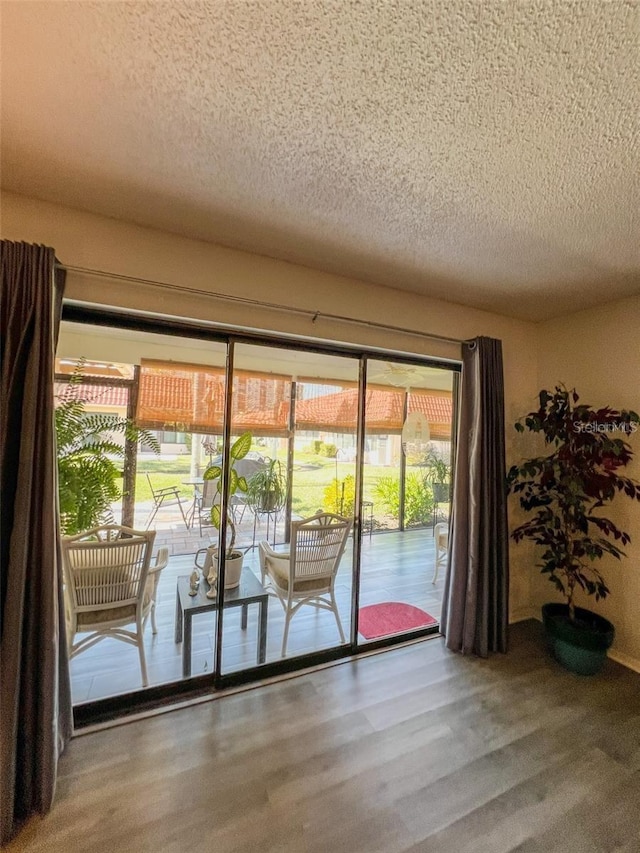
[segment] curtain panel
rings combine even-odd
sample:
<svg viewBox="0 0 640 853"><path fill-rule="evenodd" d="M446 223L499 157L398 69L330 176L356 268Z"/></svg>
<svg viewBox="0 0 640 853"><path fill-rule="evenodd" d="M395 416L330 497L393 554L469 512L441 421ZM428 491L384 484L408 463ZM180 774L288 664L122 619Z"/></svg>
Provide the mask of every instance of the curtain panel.
<svg viewBox="0 0 640 853"><path fill-rule="evenodd" d="M485 658L492 651L507 652L509 560L505 456L504 387L501 341L481 337L463 346L463 363L455 477L448 560L441 620L441 629L449 649L465 654L472 653Z"/></svg>
<svg viewBox="0 0 640 853"><path fill-rule="evenodd" d="M66 641L57 512L57 487L53 388L55 347L60 314L64 275L56 270L54 250L43 246L1 241L0 270L1 391L0 430L1 491L2 495L0 609L2 624L0 663L2 686L0 705L2 723L0 738L2 764L0 769L1 841L8 840L29 815L48 811L53 800L58 758L72 730L72 714Z"/></svg>

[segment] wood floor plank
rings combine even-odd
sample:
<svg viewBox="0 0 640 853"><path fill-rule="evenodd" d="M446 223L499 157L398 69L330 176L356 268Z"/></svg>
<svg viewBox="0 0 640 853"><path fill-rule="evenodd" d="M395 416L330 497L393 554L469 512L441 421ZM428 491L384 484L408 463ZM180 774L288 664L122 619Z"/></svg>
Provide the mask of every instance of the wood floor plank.
<svg viewBox="0 0 640 853"><path fill-rule="evenodd" d="M559 820L552 820L540 834L516 848L519 853L588 853L619 853L640 850L640 772L636 771L627 775L622 775L616 784L607 784L608 779L601 785L594 778L592 794L574 806Z"/></svg>
<svg viewBox="0 0 640 853"><path fill-rule="evenodd" d="M458 853L475 853L478 849L478 840L482 838L482 844L494 853L508 853L546 830L550 823L561 823L569 811L591 795L595 786L603 784L614 784L622 778L630 776L617 763L597 750L577 758L571 757L547 767L514 786L458 819L442 830L422 839L415 849L427 853L452 850ZM562 796L554 797L552 792L562 790Z"/></svg>

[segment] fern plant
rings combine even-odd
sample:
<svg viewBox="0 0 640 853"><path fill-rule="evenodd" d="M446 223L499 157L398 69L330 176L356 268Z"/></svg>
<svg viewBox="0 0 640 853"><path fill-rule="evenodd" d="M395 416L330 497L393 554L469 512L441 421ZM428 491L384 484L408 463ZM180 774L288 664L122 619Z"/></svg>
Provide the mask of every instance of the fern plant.
<svg viewBox="0 0 640 853"><path fill-rule="evenodd" d="M57 443L58 485L61 532L66 535L71 535L114 520L110 505L122 495L119 483L122 473L115 461L124 458L125 448L113 437L119 434L126 439L140 442L158 454L160 447L155 437L148 431L137 427L131 420L116 414L88 413L86 400L79 395L79 388L83 380L82 370L84 362L80 360L67 384L59 395L55 411L55 423Z"/></svg>

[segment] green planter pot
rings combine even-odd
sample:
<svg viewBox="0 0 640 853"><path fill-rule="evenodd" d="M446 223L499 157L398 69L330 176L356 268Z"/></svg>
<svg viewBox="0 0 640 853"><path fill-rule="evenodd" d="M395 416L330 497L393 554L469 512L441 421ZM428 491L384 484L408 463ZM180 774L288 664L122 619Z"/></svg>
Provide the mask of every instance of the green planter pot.
<svg viewBox="0 0 640 853"><path fill-rule="evenodd" d="M448 503L450 499L450 484L446 483L433 483L432 488L434 503L441 504Z"/></svg>
<svg viewBox="0 0 640 853"><path fill-rule="evenodd" d="M569 671L582 675L592 675L600 671L606 659L608 649L613 642L615 631L614 626L603 617L583 608L576 608L576 622L570 622L568 604L549 603L542 606L543 624L555 658Z"/></svg>
<svg viewBox="0 0 640 853"><path fill-rule="evenodd" d="M268 513L272 513L278 511L282 505L281 497L276 492L268 492L261 495L261 498L259 504L259 512Z"/></svg>

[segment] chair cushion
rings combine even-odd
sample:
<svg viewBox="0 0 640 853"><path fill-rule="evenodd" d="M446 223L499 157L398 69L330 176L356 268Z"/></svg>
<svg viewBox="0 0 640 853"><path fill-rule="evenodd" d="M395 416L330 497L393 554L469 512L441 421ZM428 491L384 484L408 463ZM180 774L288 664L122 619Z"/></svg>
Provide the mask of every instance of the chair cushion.
<svg viewBox="0 0 640 853"><path fill-rule="evenodd" d="M135 605L126 605L121 607L102 610L88 611L81 611L77 613L77 631L85 630L91 627L98 626L104 623L121 622L123 625L135 621L136 610Z"/></svg>
<svg viewBox="0 0 640 853"><path fill-rule="evenodd" d="M277 558L267 557L266 564L269 574L277 586L284 591L289 592L289 560L286 558ZM321 576L323 577L297 581L294 585L294 592L303 592L324 591L329 589L331 576Z"/></svg>
<svg viewBox="0 0 640 853"><path fill-rule="evenodd" d="M130 622L135 622L136 614L136 605L125 605L120 607L100 610L81 611L77 613L77 630L79 631L85 628L111 622L120 622L124 625ZM147 580L143 602L143 616L145 616L152 602L154 578L148 578Z"/></svg>

